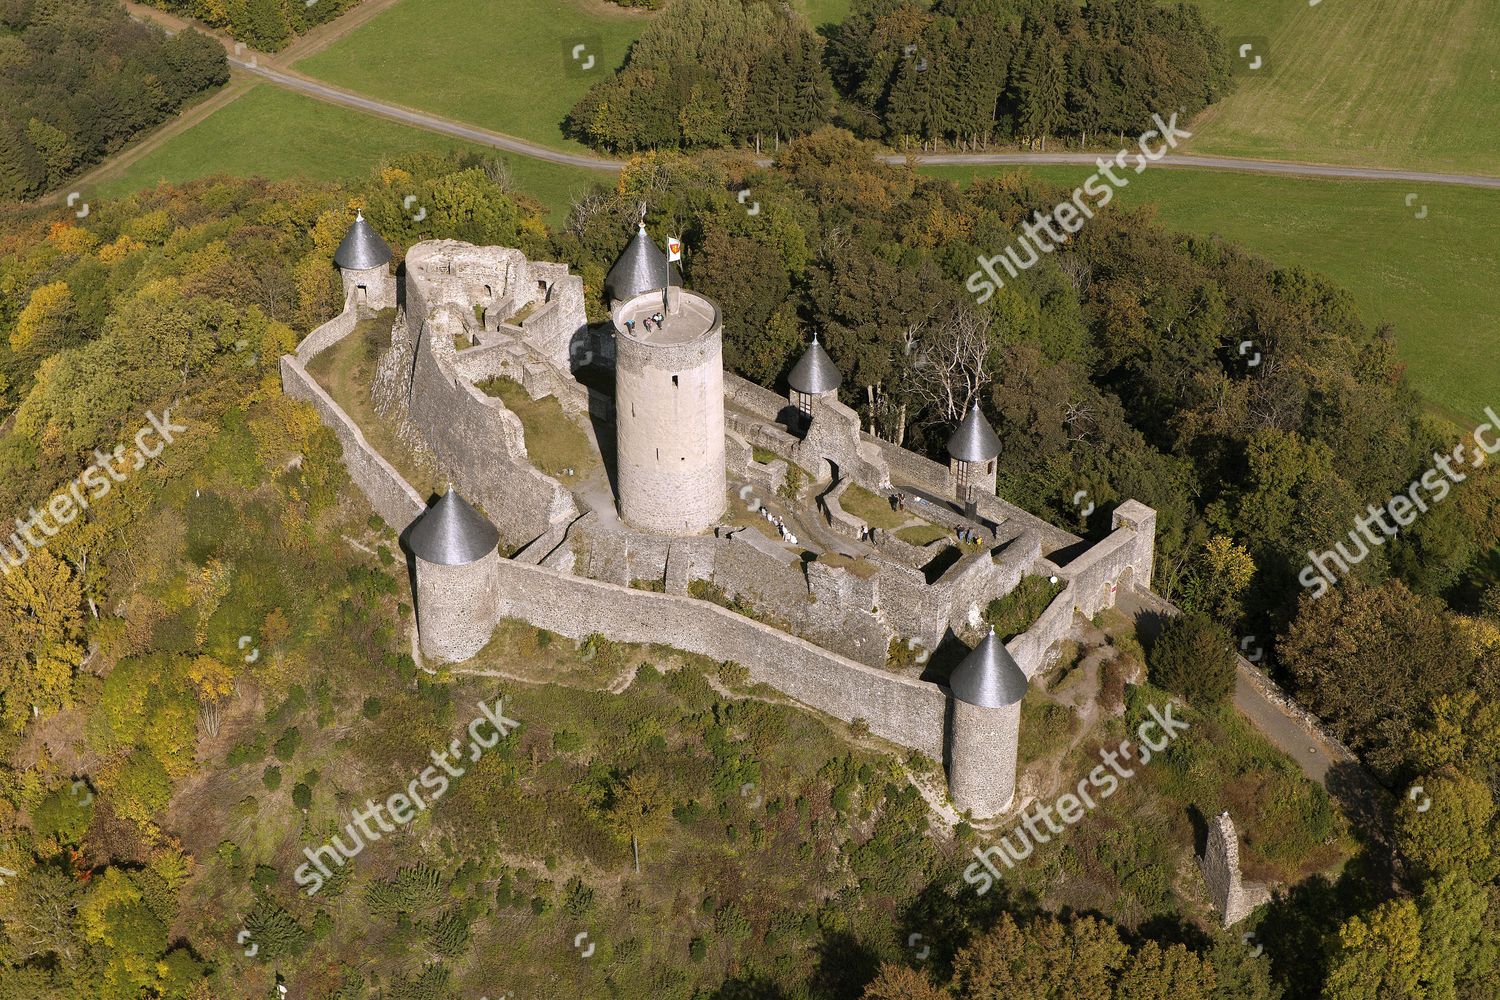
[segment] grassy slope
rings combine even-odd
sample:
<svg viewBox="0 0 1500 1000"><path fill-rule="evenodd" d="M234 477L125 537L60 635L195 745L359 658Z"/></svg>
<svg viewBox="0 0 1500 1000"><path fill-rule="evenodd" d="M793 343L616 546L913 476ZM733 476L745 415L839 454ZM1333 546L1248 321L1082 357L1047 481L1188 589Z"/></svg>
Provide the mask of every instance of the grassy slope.
<svg viewBox="0 0 1500 1000"><path fill-rule="evenodd" d="M1500 267L1492 251L1500 242L1500 193L1453 187L1424 188L1411 209L1404 204L1411 185L1295 179L1210 172L1161 171L1134 176L1122 195L1125 204L1157 203L1160 217L1168 226L1190 232L1219 234L1281 265L1299 264L1323 274L1355 295L1366 323L1395 323L1401 352L1417 390L1457 419L1471 423L1480 420L1483 407L1500 400L1500 369L1475 361L1500 347ZM1057 183L1076 184L1087 174L1086 168L1032 168ZM923 172L965 181L976 172L970 168L928 168ZM1426 219L1414 218L1424 203L1429 210Z"/></svg>
<svg viewBox="0 0 1500 1000"><path fill-rule="evenodd" d="M584 150L561 135L561 120L593 83L621 64L627 48L646 24L646 16L595 0L509 0L501 6L474 0L426 0L397 4L329 48L295 65L299 70L370 96L439 114L556 147ZM568 57L576 44L584 44L596 62L586 73Z"/></svg>
<svg viewBox="0 0 1500 1000"><path fill-rule="evenodd" d="M1263 37L1264 68L1239 76L1237 91L1200 120L1199 137L1190 144L1191 151L1327 162L1495 174L1494 151L1500 148L1500 121L1493 112L1500 99L1500 72L1494 68L1493 54L1500 46L1500 7L1491 0L1331 0L1310 7L1306 0L1198 0L1235 49L1241 41Z"/></svg>
<svg viewBox="0 0 1500 1000"><path fill-rule="evenodd" d="M414 152L465 149L501 155L492 150L322 102L261 83L244 96L131 165L122 175L100 186L103 196L119 195L163 180L178 182L216 173L279 179L299 176L328 181L363 177L385 157ZM602 176L593 172L521 157L505 156L518 187L550 208L554 225L564 219L573 195L588 188Z"/></svg>

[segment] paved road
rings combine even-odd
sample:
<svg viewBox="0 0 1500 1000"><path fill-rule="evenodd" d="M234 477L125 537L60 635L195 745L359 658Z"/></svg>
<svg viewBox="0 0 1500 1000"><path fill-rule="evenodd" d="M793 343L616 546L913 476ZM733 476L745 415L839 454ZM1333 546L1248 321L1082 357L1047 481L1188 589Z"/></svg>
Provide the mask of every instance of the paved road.
<svg viewBox="0 0 1500 1000"><path fill-rule="evenodd" d="M605 172L619 172L622 161L562 151L425 112L379 101L288 71L231 57L230 62L236 67L312 97L365 111L421 128L536 159ZM1209 169L1274 175L1441 184L1500 189L1500 177L1314 164L1172 153L1152 166L1182 169ZM1097 166L1101 153L1007 153L885 155L879 158L884 162L898 164L910 161L925 165L1022 165L1057 164ZM762 157L755 162L768 167L772 160Z"/></svg>
<svg viewBox="0 0 1500 1000"><path fill-rule="evenodd" d="M228 61L235 68L261 77L279 85L321 100L350 107L425 129L521 155L576 167L617 173L623 165L622 161L610 160L552 149L521 139L458 122L427 113L376 100L317 81L294 72L265 65L257 57L249 61L232 55Z"/></svg>
<svg viewBox="0 0 1500 1000"><path fill-rule="evenodd" d="M1395 181L1455 185L1500 189L1500 177L1441 173L1381 168L1370 168L1229 157L1206 156L1183 153L1172 153L1152 165L1156 167L1221 170L1278 175L1304 176L1358 180ZM1077 164L1097 166L1100 160L1107 158L1101 153L1013 153L944 154L918 154L912 158L925 165ZM902 156L883 156L884 162L901 163L907 159Z"/></svg>
<svg viewBox="0 0 1500 1000"><path fill-rule="evenodd" d="M1310 732L1285 709L1271 700L1247 678L1253 668L1243 657L1236 656L1237 672L1233 704L1269 741L1294 761L1308 777L1327 787L1330 767L1336 763L1352 764L1361 769L1359 762ZM1160 597L1129 588L1119 594L1117 607L1121 612L1139 620L1142 615L1160 615L1168 605Z"/></svg>

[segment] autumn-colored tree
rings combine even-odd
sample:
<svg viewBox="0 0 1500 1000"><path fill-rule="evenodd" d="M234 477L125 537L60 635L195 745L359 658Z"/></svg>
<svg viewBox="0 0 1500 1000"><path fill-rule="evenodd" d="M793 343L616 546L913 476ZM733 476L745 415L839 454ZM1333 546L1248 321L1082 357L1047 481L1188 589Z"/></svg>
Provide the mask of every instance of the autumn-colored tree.
<svg viewBox="0 0 1500 1000"><path fill-rule="evenodd" d="M199 706L199 719L210 737L216 737L219 731L221 707L235 692L235 678L231 669L212 657L204 655L194 659L187 669L187 676L197 698Z"/></svg>
<svg viewBox="0 0 1500 1000"><path fill-rule="evenodd" d="M62 280L36 287L18 318L16 325L10 336L10 348L17 353L41 354L58 348L76 309L69 285Z"/></svg>
<svg viewBox="0 0 1500 1000"><path fill-rule="evenodd" d="M1416 903L1408 898L1383 903L1367 916L1352 916L1340 929L1324 994L1329 1000L1426 1000L1428 994L1422 983L1430 977L1431 961L1423 948L1420 917Z"/></svg>
<svg viewBox="0 0 1500 1000"><path fill-rule="evenodd" d="M873 981L867 985L860 1000L951 1000L952 994L945 989L935 986L923 972L890 962L881 964L879 973Z"/></svg>
<svg viewBox="0 0 1500 1000"><path fill-rule="evenodd" d="M44 549L33 553L29 559L0 578L0 710L7 725L18 731L32 715L61 709L69 704L72 675L84 656L81 642L82 594L70 566Z"/></svg>

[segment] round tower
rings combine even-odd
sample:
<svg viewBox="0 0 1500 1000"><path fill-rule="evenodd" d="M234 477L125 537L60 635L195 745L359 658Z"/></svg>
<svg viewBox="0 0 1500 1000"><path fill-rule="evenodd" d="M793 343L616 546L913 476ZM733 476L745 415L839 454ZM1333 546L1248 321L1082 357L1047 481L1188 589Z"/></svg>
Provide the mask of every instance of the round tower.
<svg viewBox="0 0 1500 1000"><path fill-rule="evenodd" d="M978 817L993 816L1008 808L1014 799L1021 703L1029 683L1024 673L992 629L953 672L948 683L953 696L949 743L949 790L956 807Z"/></svg>
<svg viewBox="0 0 1500 1000"><path fill-rule="evenodd" d="M947 450L950 456L950 470L956 498L966 504L973 503L981 493L992 495L996 492L997 462L1001 447L998 437L982 413L977 400L957 427L947 443Z"/></svg>
<svg viewBox="0 0 1500 1000"><path fill-rule="evenodd" d="M396 307L396 280L390 269L392 254L388 245L363 218L362 212L357 212L356 219L350 227L334 255L334 263L341 270L346 304L352 296L356 306L376 310Z"/></svg>
<svg viewBox="0 0 1500 1000"><path fill-rule="evenodd" d="M443 662L468 660L489 642L495 623L494 571L498 562L498 531L492 523L464 500L451 488L413 523L407 533L407 545L415 557L416 611L420 649L425 658Z"/></svg>
<svg viewBox="0 0 1500 1000"><path fill-rule="evenodd" d="M841 383L841 375L828 353L820 344L815 331L811 344L789 373L788 378L790 400L802 415L804 426L811 420L813 400L829 394L836 393Z"/></svg>
<svg viewBox="0 0 1500 1000"><path fill-rule="evenodd" d="M665 534L704 533L720 520L726 507L725 420L720 314L714 301L674 285L668 261L642 227L610 272L605 285L613 302L612 319L616 335L617 484L619 513L626 523L638 529Z"/></svg>

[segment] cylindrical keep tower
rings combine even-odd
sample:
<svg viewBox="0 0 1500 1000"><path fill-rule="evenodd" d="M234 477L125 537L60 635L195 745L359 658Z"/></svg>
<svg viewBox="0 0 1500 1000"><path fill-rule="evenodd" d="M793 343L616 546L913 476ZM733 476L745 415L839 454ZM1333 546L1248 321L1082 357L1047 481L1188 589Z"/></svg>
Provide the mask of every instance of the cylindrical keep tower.
<svg viewBox="0 0 1500 1000"><path fill-rule="evenodd" d="M627 525L662 534L695 534L707 531L721 519L726 506L725 428L721 322L717 305L706 297L673 286L639 293L615 304L612 315L617 341L616 372L617 476L619 511Z"/></svg>
<svg viewBox="0 0 1500 1000"><path fill-rule="evenodd" d="M949 751L949 792L957 808L978 817L994 816L1008 808L1014 799L1021 703L1028 685L1027 677L992 630L952 673L949 683L953 696Z"/></svg>
<svg viewBox="0 0 1500 1000"><path fill-rule="evenodd" d="M494 577L498 556L496 527L451 489L415 521L407 533L407 544L415 558L416 610L420 650L425 658L440 662L457 662L471 658L489 642L496 622Z"/></svg>

